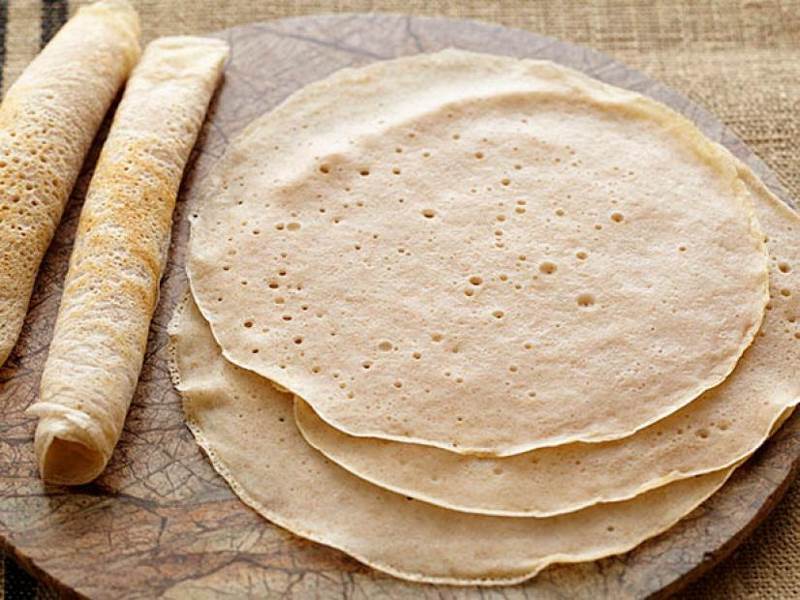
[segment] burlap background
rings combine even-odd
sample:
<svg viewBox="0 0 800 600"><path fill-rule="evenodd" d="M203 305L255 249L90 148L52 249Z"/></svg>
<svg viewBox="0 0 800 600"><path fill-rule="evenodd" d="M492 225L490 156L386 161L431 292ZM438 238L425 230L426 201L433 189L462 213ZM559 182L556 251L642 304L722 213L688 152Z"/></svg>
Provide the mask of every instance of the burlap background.
<svg viewBox="0 0 800 600"><path fill-rule="evenodd" d="M254 0L132 0L141 14L145 39L167 34L206 32L252 21L316 13L347 11L385 11L482 19L562 38L601 50L667 84L709 109L750 145L752 149L772 167L795 198L800 199L800 1L749 0L717 2L660 2L555 0L539 2L520 0L310 0L261 2ZM680 596L691 598L800 598L800 484L796 483L768 521L729 559ZM0 0L0 34L4 34L2 86L6 89L41 46L83 0ZM38 586L14 565L6 562L5 599L48 597L52 594Z"/></svg>

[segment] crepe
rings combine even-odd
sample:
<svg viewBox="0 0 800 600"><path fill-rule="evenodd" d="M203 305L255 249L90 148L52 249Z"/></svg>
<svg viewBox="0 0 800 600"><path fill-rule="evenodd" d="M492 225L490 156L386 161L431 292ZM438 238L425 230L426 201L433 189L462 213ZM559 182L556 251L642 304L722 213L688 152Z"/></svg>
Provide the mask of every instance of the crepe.
<svg viewBox="0 0 800 600"><path fill-rule="evenodd" d="M108 108L139 57L139 21L136 13L125 0L105 0L80 9L31 63L9 90L0 106L0 181L3 191L0 201L0 366L4 363L15 344L23 324L39 265L52 238L84 158Z"/></svg>
<svg viewBox="0 0 800 600"><path fill-rule="evenodd" d="M206 324L193 302L180 306L170 326L173 343L176 382L183 395L188 425L216 468L242 500L266 518L300 536L340 549L363 563L405 579L435 583L493 585L511 584L531 577L546 566L556 562L588 561L625 551L670 527L722 485L731 469L677 482L622 503L600 505L573 514L545 519L491 517L454 512L406 498L371 485L332 463L306 444L293 422L291 396L279 392L266 380L225 361Z"/></svg>
<svg viewBox="0 0 800 600"><path fill-rule="evenodd" d="M27 412L40 418L35 435L35 449L42 478L51 483L78 484L89 482L102 472L119 438L142 365L150 323L158 298L158 290L168 251L173 208L184 169L219 78L229 47L220 40L190 37L168 37L151 42L132 75L97 164L82 212L49 354L42 375L39 400Z"/></svg>
<svg viewBox="0 0 800 600"><path fill-rule="evenodd" d="M569 512L600 502L624 500L671 481L731 466L758 448L774 427L800 401L800 379L796 370L800 360L800 267L800 217L769 192L743 164L739 170L751 191L760 224L767 235L770 258L771 303L758 336L726 381L669 417L622 440L595 444L578 443L538 450L506 458L484 458L463 456L432 447L348 436L325 424L302 399L296 399L295 412L298 426L306 440L332 460L362 478L390 490L453 509L475 513L540 517Z"/></svg>
<svg viewBox="0 0 800 600"><path fill-rule="evenodd" d="M659 103L552 64L448 50L342 71L295 94L276 110L251 124L207 181L191 235L188 270L194 296L228 359L303 397L323 420L344 433L436 446L460 453L506 456L541 447L622 438L674 412L726 378L757 331L768 298L766 252L745 188L728 153L704 138L692 124Z"/></svg>

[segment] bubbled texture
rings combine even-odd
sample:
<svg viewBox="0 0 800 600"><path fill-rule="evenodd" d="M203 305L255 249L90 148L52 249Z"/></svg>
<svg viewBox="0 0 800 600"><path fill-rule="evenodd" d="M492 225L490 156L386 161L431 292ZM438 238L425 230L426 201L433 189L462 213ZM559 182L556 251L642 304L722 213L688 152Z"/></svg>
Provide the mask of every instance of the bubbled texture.
<svg viewBox="0 0 800 600"><path fill-rule="evenodd" d="M139 26L137 14L125 1L107 0L82 9L63 28L27 68L8 92L0 107L0 198L0 365L4 362L14 345L24 320L39 265L56 228L86 153L108 108L139 56Z"/></svg>

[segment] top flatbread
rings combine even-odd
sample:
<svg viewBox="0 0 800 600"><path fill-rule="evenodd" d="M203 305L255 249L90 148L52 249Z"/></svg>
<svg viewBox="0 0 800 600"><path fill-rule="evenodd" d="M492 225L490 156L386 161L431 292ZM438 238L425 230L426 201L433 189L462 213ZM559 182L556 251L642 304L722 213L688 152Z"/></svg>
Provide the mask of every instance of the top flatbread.
<svg viewBox="0 0 800 600"><path fill-rule="evenodd" d="M248 127L207 182L190 245L189 275L197 302L229 360L272 380L306 400L323 419L348 434L416 442L462 452L503 456L568 442L618 439L666 416L725 379L759 327L767 297L767 265L763 239L732 160L681 117L653 101L549 63L448 51L343 71L300 92Z"/></svg>

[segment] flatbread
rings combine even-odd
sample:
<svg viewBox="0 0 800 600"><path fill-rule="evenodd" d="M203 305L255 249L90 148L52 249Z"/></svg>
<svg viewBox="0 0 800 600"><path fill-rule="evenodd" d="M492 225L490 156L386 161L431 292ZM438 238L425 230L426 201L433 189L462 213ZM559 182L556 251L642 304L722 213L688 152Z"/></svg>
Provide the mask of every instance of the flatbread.
<svg viewBox="0 0 800 600"><path fill-rule="evenodd" d="M34 443L42 479L59 484L83 484L101 474L119 438L143 362L149 328L168 251L173 211L184 168L199 132L229 49L222 40L192 37L166 37L149 44L126 89L96 167L81 215L52 341L42 376L39 399L27 412L39 417Z"/></svg>
<svg viewBox="0 0 800 600"><path fill-rule="evenodd" d="M245 130L207 182L192 231L188 270L194 296L228 359L303 397L325 421L345 433L436 446L463 453L503 456L571 442L620 439L674 412L726 378L757 331L768 298L766 254L760 232L732 159L686 120L656 102L550 63L449 51L349 69L302 90Z"/></svg>
<svg viewBox="0 0 800 600"><path fill-rule="evenodd" d="M324 423L303 400L296 400L297 423L306 440L332 460L362 478L390 490L453 509L477 513L541 517L573 511L600 502L624 500L671 481L732 466L760 446L777 422L800 401L800 378L797 372L800 356L800 217L766 189L743 164L739 170L751 191L760 224L767 234L770 257L771 302L759 334L728 379L679 411L623 440L594 444L578 443L538 450L506 458L484 458L464 456L432 447L349 436Z"/></svg>
<svg viewBox="0 0 800 600"><path fill-rule="evenodd" d="M123 0L105 0L79 9L24 71L8 91L0 107L0 185L4 191L0 198L0 366L4 363L15 344L21 330L40 263L50 243L86 154L107 110L139 57L139 19L133 8Z"/></svg>
<svg viewBox="0 0 800 600"><path fill-rule="evenodd" d="M306 538L340 549L363 563L405 579L435 583L493 585L512 584L531 577L546 566L556 562L588 561L625 551L670 527L720 487L730 473L729 469L671 484L627 502L598 506L564 516L545 519L508 518L473 515L446 510L380 489L346 472L306 444L293 422L291 396L279 392L266 380L225 361L201 315L192 301L179 308L169 330L173 338L177 384L183 395L188 425L216 468L242 500L272 522Z"/></svg>

